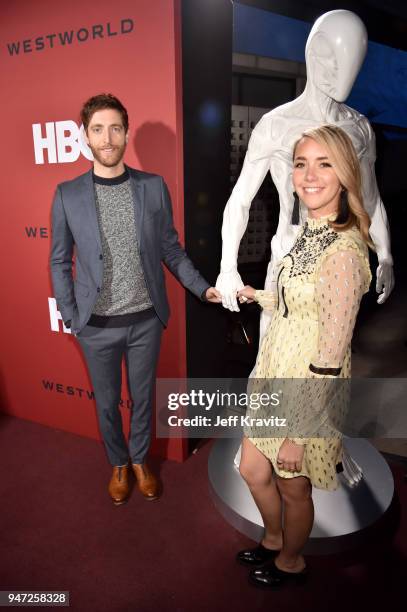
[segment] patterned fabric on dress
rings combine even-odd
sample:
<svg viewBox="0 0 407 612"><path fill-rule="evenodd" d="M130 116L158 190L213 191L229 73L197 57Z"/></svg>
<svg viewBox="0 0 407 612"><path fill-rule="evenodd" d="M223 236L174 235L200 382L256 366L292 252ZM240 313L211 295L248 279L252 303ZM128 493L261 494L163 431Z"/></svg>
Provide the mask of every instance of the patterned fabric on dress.
<svg viewBox="0 0 407 612"><path fill-rule="evenodd" d="M273 311L273 318L261 344L249 391L272 384L272 379L285 379L298 379L291 386L291 394L288 435L280 434L306 446L301 472L286 472L277 466L277 456L284 437L267 437L253 426L247 426L244 433L271 462L278 475L287 478L303 475L309 478L315 487L332 490L337 488L336 464L341 461L341 441L340 426L346 411L346 386L336 403L332 400L336 380L350 378L351 351L350 346L354 326L362 295L368 291L371 279L366 245L356 227L338 233L327 223L332 216L308 220L289 254L284 257L278 271L277 292L256 291L255 298L262 308Z"/></svg>

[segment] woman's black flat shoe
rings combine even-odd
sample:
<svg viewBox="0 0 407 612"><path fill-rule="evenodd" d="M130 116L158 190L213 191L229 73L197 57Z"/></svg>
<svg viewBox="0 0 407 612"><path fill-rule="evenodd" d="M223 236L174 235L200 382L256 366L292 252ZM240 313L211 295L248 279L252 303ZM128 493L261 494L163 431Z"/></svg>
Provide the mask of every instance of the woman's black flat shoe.
<svg viewBox="0 0 407 612"><path fill-rule="evenodd" d="M265 567L251 570L249 574L249 579L250 583L258 587L262 587L274 589L278 589L286 583L289 582L293 584L302 584L306 581L308 574L306 568L300 572L293 573L284 571L276 567L274 561L270 561Z"/></svg>
<svg viewBox="0 0 407 612"><path fill-rule="evenodd" d="M275 558L279 552L278 550L273 550L265 548L261 543L256 548L243 550L237 553L236 560L241 564L254 567L256 566L260 566L269 561Z"/></svg>

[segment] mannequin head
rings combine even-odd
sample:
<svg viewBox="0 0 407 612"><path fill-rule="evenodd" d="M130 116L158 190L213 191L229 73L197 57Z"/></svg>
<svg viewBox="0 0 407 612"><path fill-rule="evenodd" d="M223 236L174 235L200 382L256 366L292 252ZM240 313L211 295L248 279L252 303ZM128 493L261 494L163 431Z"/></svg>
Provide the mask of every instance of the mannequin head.
<svg viewBox="0 0 407 612"><path fill-rule="evenodd" d="M305 51L307 70L307 78L315 87L326 95L338 102L343 102L348 97L365 57L367 49L367 31L362 21L355 13L345 10L335 10L324 14L317 19L308 37Z"/></svg>

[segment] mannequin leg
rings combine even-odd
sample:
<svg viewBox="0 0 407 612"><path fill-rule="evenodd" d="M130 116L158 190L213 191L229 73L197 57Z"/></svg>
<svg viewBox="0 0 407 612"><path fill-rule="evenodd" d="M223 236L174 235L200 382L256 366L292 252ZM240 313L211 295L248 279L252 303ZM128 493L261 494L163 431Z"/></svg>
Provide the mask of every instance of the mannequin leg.
<svg viewBox="0 0 407 612"><path fill-rule="evenodd" d="M255 502L259 510L263 520L265 531L262 541L263 546L270 549L279 550L283 544L282 531L282 509L281 498L275 482L273 478L273 471L271 462L260 452L248 438L244 437L242 444L242 455L239 470L241 475L248 485Z"/></svg>
<svg viewBox="0 0 407 612"><path fill-rule="evenodd" d="M301 552L309 536L312 529L314 517L314 510L312 498L312 488L309 480L306 477L301 476L290 479L277 478L277 486L284 503L284 519L283 546L280 553L274 562L279 569L286 571L299 572L305 567L305 562Z"/></svg>

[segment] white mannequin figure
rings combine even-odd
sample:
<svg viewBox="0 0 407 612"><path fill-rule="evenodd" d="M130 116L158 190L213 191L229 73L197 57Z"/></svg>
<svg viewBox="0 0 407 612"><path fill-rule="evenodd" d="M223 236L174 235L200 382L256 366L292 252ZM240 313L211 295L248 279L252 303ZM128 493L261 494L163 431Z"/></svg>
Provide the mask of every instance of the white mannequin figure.
<svg viewBox="0 0 407 612"><path fill-rule="evenodd" d="M364 205L372 221L370 233L376 248L379 264L377 271L376 292L381 293L377 303L384 303L394 286L393 263L390 248L390 238L386 212L378 191L374 169L376 155L374 134L368 120L355 110L342 103L348 96L365 57L367 48L367 34L364 24L356 14L346 10L335 10L322 15L315 23L309 35L306 46L307 86L303 93L293 101L276 108L264 115L253 130L242 170L224 211L222 233L223 240L221 269L216 286L223 296L223 306L233 311L239 311L235 293L244 286L237 269L237 258L240 241L247 227L251 203L269 170L279 193L280 207L279 223L271 244L271 256L265 284L265 289L272 289L278 263L293 245L300 226L292 226L293 191L291 175L293 146L305 130L326 123L336 124L346 131L352 140L361 163ZM264 321L269 315L262 313L262 336L270 319Z"/></svg>
<svg viewBox="0 0 407 612"><path fill-rule="evenodd" d="M305 50L307 73L307 82L304 92L295 100L274 109L264 115L253 130L242 170L224 211L222 233L223 240L221 270L215 287L221 292L223 306L232 311L239 311L235 293L245 286L237 270L237 260L239 245L247 226L251 203L269 170L279 194L280 210L278 227L271 243L271 256L264 288L272 291L275 281L275 271L282 258L292 247L300 226L292 225L291 220L293 205L292 166L292 154L294 145L305 130L326 123L334 124L345 130L351 138L358 154L361 166L364 204L371 219L370 234L375 245L379 263L376 274L376 291L381 294L378 299L379 305L386 300L394 286L393 265L387 216L377 186L374 168L376 155L374 134L368 120L362 114L342 103L349 94L365 57L367 49L367 34L364 24L356 14L346 10L334 10L323 15L317 19L309 35ZM345 451L343 458L345 477L350 485L360 481L362 475L361 470ZM270 321L270 314L263 312L261 317L260 342ZM305 210L300 210L300 223L305 221Z"/></svg>

